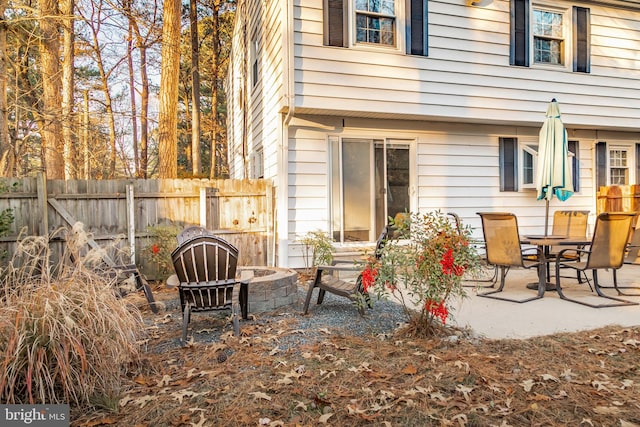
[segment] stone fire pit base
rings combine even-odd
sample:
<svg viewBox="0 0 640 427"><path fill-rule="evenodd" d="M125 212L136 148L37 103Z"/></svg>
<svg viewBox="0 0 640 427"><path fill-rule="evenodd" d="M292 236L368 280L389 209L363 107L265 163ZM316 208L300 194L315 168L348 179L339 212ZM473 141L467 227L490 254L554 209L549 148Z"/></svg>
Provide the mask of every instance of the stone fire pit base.
<svg viewBox="0 0 640 427"><path fill-rule="evenodd" d="M240 273L247 271L253 272L253 277L249 283L248 292L249 314L254 313L258 313L270 311L283 306L294 305L297 301L297 279L298 273L294 270L285 268L258 266L238 266Z"/></svg>

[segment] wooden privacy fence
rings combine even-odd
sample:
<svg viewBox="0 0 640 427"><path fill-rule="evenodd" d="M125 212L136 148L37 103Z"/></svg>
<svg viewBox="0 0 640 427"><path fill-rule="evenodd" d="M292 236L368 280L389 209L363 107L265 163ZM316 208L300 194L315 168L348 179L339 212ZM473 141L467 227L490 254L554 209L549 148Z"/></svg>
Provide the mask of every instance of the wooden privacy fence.
<svg viewBox="0 0 640 427"><path fill-rule="evenodd" d="M617 211L632 212L636 212L640 211L640 185L614 185L610 186L604 186L600 187L597 196L597 214L604 212L613 212Z"/></svg>
<svg viewBox="0 0 640 427"><path fill-rule="evenodd" d="M46 180L41 173L38 177L17 179L0 178L0 211L10 207L15 217L9 236L0 238L0 250L6 250L10 255L15 248L19 233L24 229L28 235L48 236L63 226L69 228L78 221L84 224L84 228L93 238L93 245L104 247L117 239L127 245L133 261L152 279L157 279L156 272L147 255L154 227L162 226L173 227L178 231L187 226L200 225L214 231L239 248L241 264L262 266L274 264L274 217L273 188L268 180L214 180L192 179L114 180ZM64 237L50 240L54 260L64 244Z"/></svg>

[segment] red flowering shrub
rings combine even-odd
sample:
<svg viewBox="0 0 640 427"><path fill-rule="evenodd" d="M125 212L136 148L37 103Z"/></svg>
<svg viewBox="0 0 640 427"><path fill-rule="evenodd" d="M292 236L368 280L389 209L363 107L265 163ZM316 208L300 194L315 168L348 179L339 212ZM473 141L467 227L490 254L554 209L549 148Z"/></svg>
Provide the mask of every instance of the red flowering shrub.
<svg viewBox="0 0 640 427"><path fill-rule="evenodd" d="M424 214L404 215L402 223L390 223L395 229L396 238L387 241L378 259L367 261L362 274L363 289L369 293L375 292L378 297L393 298L403 305L413 332L418 336L432 335L435 331L433 322L437 320L443 324L451 317L450 299L466 295L462 286L463 275L468 272L472 274L478 269L479 259L475 247L469 244L472 229L463 226L459 229L440 210Z"/></svg>

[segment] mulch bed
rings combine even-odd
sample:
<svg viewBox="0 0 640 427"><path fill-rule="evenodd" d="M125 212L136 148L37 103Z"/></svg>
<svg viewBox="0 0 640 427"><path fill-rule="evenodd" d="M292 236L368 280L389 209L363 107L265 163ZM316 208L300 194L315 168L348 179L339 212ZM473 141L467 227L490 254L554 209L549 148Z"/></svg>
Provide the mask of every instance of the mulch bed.
<svg viewBox="0 0 640 427"><path fill-rule="evenodd" d="M241 324L241 337L235 337L226 316L200 314L192 319L193 341L185 346L180 345L181 321L176 290L156 289L154 295L166 305L159 315L150 312L138 294L127 298L141 307L147 327L143 353L138 364L122 376L124 385L121 395L112 400L112 409L76 408L72 409L72 426L116 425L121 426L357 426L373 425L390 426L558 426L640 426L640 328L609 327L591 331L559 334L522 340L492 340L476 337L454 329L438 338L420 339L406 336L400 328L351 334L348 328L323 323L313 324L314 319L326 319L320 308L303 317L297 309L260 314ZM356 324L361 318L353 314L348 321ZM376 317L376 307L366 317Z"/></svg>

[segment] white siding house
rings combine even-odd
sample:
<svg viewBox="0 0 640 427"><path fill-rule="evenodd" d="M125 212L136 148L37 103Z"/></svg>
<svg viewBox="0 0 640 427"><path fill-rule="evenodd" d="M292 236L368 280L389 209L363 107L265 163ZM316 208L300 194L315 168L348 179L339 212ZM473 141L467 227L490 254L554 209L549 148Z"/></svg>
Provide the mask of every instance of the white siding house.
<svg viewBox="0 0 640 427"><path fill-rule="evenodd" d="M374 241L388 216L404 211L453 210L481 236L479 211L514 211L523 232L541 233L544 225L544 201L537 201L533 183L538 133L551 98L558 99L573 154L577 192L565 202L551 200L551 213L558 209L587 209L595 216L597 187L617 183L640 184L640 1L428 0L239 0L228 83L230 172L233 178L272 178L276 189L278 266L303 267L302 252L296 240L307 232L320 229L331 233L340 249Z"/></svg>

